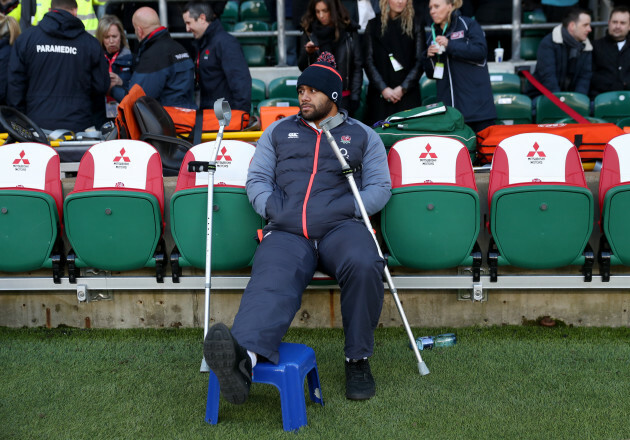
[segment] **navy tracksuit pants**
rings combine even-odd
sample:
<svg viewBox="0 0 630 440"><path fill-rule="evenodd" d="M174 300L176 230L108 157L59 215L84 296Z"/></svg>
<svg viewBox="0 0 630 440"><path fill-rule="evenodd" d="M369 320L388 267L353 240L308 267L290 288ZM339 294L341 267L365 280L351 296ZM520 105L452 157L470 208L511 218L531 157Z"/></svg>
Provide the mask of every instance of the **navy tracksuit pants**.
<svg viewBox="0 0 630 440"><path fill-rule="evenodd" d="M310 282L316 269L321 270L336 279L341 289L341 309L343 326L345 334L345 354L347 358L358 359L369 356L373 353L374 334L381 312L384 293L383 279L384 261L380 256L370 233L362 222L352 220L343 223L326 234L322 239L315 241L299 235L275 230L266 234L255 254L250 280L244 292L231 332L241 346L264 357L275 363L279 362L278 347L301 304L302 293Z"/></svg>

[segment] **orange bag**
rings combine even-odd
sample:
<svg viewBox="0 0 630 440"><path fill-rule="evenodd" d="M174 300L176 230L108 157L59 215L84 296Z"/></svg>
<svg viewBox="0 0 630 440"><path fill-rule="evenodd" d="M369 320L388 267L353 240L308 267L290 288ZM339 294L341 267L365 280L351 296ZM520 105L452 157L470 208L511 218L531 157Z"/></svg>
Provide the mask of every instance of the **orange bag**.
<svg viewBox="0 0 630 440"><path fill-rule="evenodd" d="M264 130L270 125L277 120L279 120L291 115L299 113L300 108L296 106L264 106L260 108L261 129Z"/></svg>
<svg viewBox="0 0 630 440"><path fill-rule="evenodd" d="M591 123L581 124L577 123L571 124L557 123L555 124L533 124L511 125L496 125L488 127L477 134L477 151L478 161L482 164L491 163L496 146L504 139L517 134L539 132L559 135L571 141L578 149L582 161L601 160L603 156L603 151L609 140L623 133L622 129L612 123Z"/></svg>
<svg viewBox="0 0 630 440"><path fill-rule="evenodd" d="M175 125L177 134L186 133L191 133L195 125L196 115L196 110L176 107L164 106L165 109L171 117ZM240 131L247 127L249 122L249 113L241 110L231 110L231 119L229 124L225 127L224 131ZM219 123L212 109L203 109L203 120L202 131L206 132L219 131Z"/></svg>
<svg viewBox="0 0 630 440"><path fill-rule="evenodd" d="M129 91L128 93L122 100L118 106L118 113L114 122L118 132L118 139L132 139L139 140L141 135L133 110L134 105L137 99L145 95L144 90L136 83Z"/></svg>

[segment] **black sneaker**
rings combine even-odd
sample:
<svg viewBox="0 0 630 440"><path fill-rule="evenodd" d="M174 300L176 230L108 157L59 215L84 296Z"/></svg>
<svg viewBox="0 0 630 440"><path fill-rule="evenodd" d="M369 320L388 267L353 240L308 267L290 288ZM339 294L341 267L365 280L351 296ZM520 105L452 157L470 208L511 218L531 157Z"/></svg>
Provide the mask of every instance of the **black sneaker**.
<svg viewBox="0 0 630 440"><path fill-rule="evenodd" d="M246 349L239 345L232 335L228 327L221 323L217 323L209 329L204 341L203 353L207 364L217 377L219 382L221 395L229 402L235 404L242 404L247 400L250 388L252 375L252 363Z"/></svg>
<svg viewBox="0 0 630 440"><path fill-rule="evenodd" d="M354 360L346 361L345 365L346 381L346 398L352 400L365 400L369 399L375 395L375 382L370 369L369 361L366 359L362 359L358 360Z"/></svg>

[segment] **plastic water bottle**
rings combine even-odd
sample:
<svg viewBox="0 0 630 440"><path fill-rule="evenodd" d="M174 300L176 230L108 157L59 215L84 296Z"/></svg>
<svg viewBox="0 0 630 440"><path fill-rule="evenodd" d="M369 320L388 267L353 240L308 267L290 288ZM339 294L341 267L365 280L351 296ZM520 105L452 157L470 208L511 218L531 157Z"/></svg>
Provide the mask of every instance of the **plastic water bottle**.
<svg viewBox="0 0 630 440"><path fill-rule="evenodd" d="M419 350L429 350L433 348L434 346L434 342L433 337L429 336L421 336L423 337L418 337L416 340L416 344ZM411 349L412 347L410 342L410 344L409 343Z"/></svg>
<svg viewBox="0 0 630 440"><path fill-rule="evenodd" d="M434 338L434 347L448 347L452 346L456 344L456 335L453 333L447 333L439 335L438 336Z"/></svg>

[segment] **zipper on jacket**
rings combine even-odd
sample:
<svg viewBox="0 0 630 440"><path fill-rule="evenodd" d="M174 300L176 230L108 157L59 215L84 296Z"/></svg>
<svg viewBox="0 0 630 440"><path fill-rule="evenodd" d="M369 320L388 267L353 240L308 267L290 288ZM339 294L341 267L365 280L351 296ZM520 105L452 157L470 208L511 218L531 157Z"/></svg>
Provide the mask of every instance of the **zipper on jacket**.
<svg viewBox="0 0 630 440"><path fill-rule="evenodd" d="M312 187L315 176L317 172L317 166L318 162L319 150L321 138L321 131L317 131L303 120L302 120L309 128L316 132L317 138L314 155L313 165L312 172L310 177L309 182L305 196L302 209L302 221L303 235L308 239L307 221L306 212L308 201Z"/></svg>

